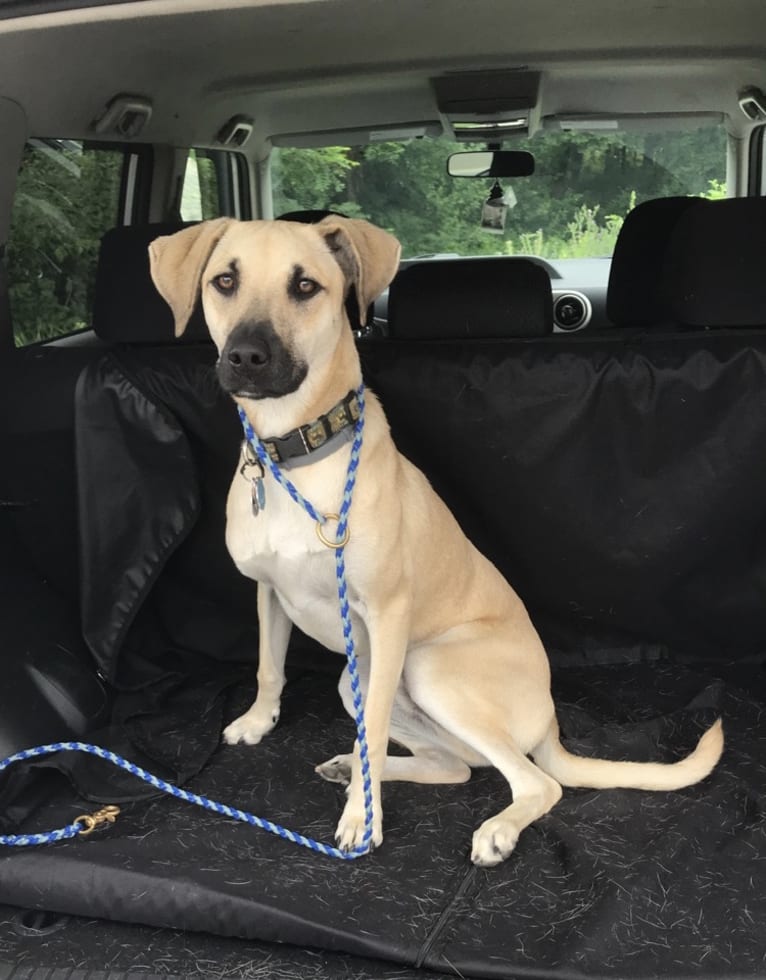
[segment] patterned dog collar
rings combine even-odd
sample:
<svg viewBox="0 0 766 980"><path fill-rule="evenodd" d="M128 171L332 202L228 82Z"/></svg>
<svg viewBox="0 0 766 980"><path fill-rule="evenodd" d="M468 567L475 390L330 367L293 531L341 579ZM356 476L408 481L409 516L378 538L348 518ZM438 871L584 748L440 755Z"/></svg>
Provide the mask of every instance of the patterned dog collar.
<svg viewBox="0 0 766 980"><path fill-rule="evenodd" d="M360 415L359 401L356 391L352 391L326 413L311 422L292 430L283 436L261 439L262 444L272 460L277 464L290 462L312 454L326 446L330 441L355 425Z"/></svg>

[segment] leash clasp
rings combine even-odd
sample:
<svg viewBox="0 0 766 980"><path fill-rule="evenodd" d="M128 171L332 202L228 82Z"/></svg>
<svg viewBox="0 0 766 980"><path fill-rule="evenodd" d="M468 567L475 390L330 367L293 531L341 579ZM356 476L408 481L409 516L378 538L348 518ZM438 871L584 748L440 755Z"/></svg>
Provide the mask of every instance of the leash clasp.
<svg viewBox="0 0 766 980"><path fill-rule="evenodd" d="M316 532L320 540L325 546L334 550L344 547L348 543L350 536L350 530L347 523L342 539L336 540L332 540L327 537L323 530L323 524L329 521L340 522L340 515L336 513L329 513L324 515L323 519L316 522Z"/></svg>
<svg viewBox="0 0 766 980"><path fill-rule="evenodd" d="M79 836L88 836L95 830L107 824L113 824L120 813L120 807L113 805L107 805L89 815L85 814L78 817L72 822L83 825L78 832Z"/></svg>

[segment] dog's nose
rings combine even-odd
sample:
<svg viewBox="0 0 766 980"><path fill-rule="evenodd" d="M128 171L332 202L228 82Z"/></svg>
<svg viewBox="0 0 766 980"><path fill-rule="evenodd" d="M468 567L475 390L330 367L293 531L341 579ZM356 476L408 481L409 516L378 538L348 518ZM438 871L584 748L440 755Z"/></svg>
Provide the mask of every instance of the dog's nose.
<svg viewBox="0 0 766 980"><path fill-rule="evenodd" d="M233 367L246 370L250 368L257 368L266 365L271 359L271 352L265 341L257 338L243 340L228 351L227 357L229 362Z"/></svg>

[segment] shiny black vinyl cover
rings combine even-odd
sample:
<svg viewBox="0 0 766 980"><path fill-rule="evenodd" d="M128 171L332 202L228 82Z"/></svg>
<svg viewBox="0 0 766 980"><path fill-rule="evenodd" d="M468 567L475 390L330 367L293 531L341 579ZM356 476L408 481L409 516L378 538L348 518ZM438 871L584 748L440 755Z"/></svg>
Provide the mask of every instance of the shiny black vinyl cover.
<svg viewBox="0 0 766 980"><path fill-rule="evenodd" d="M646 644L711 659L762 654L766 632L766 337L693 335L628 342L385 342L365 345L361 353L368 382L382 398L399 449L422 468L475 544L496 563L525 601L554 648L564 645L575 657L584 643L606 646ZM223 543L224 500L236 465L240 433L232 405L217 387L210 353L200 351L122 351L89 368L81 379L77 419L83 619L85 635L105 674L112 679L126 631L169 557L196 527L182 561L202 595L246 609L253 591L234 571Z"/></svg>
<svg viewBox="0 0 766 980"><path fill-rule="evenodd" d="M635 339L571 341L379 344L366 346L363 358L370 382L382 397L398 447L421 467L456 515L469 537L500 568L531 610L550 647L564 646L573 658L592 645L613 657L615 645L658 645L696 659L763 655L766 638L766 343L763 334L647 336Z"/></svg>

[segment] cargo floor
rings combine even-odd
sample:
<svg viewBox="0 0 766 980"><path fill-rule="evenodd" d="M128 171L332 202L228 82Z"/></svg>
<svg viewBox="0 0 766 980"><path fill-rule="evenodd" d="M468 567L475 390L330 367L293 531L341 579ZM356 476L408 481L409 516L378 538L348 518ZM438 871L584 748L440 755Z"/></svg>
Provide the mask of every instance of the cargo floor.
<svg viewBox="0 0 766 980"><path fill-rule="evenodd" d="M385 845L372 856L350 863L330 860L263 833L165 797L128 804L115 827L88 840L1 856L0 895L8 905L208 935L202 943L215 960L214 935L252 942L295 945L296 965L313 948L339 954L336 972L315 974L366 976L363 964L343 956L388 960L401 968L370 976L409 976L412 968L474 977L713 977L762 975L766 966L766 823L762 809L766 784L763 671L756 666L731 669L656 663L556 669L553 682L566 743L576 752L620 758L671 760L686 752L718 713L724 718L727 746L720 766L703 784L673 793L568 790L557 808L522 834L516 852L502 867L477 870L467 859L474 826L507 803L508 792L497 772L479 770L465 786L386 785L384 795ZM329 842L342 802L342 789L315 777L312 766L351 744L354 729L340 708L332 677L303 671L287 685L279 728L257 748L222 746L188 787ZM176 932L152 932L145 959L148 971L180 975L189 967L172 963ZM80 803L64 792L27 822L26 830L67 823ZM234 716L254 693L247 683L235 690L227 711ZM232 939L221 942L236 977ZM291 952L275 947L287 971ZM110 966L94 953L93 968ZM4 937L0 958L10 962Z"/></svg>

